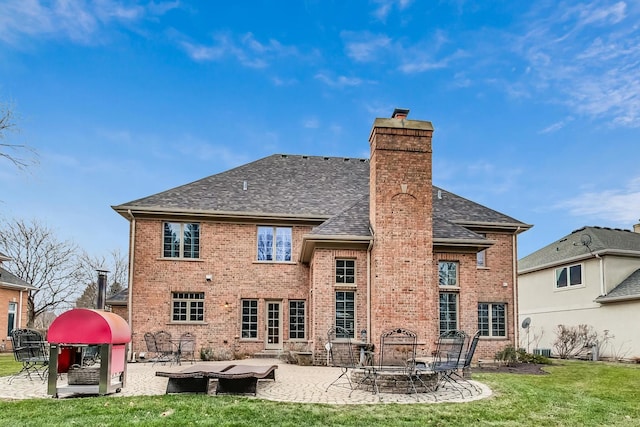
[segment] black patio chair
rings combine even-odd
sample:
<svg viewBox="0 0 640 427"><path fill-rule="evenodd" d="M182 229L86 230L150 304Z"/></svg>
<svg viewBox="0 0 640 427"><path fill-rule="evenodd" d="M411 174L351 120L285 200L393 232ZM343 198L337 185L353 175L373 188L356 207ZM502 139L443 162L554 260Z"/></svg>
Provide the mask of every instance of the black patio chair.
<svg viewBox="0 0 640 427"><path fill-rule="evenodd" d="M185 332L180 336L178 349L179 357L189 361L190 361L192 365L195 361L195 356L196 340L195 335L189 332Z"/></svg>
<svg viewBox="0 0 640 427"><path fill-rule="evenodd" d="M435 389L436 391L444 387L448 384L458 391L460 391L455 385L454 375L458 369L461 355L466 339L466 334L461 331L449 331L444 333L439 337L436 350L431 368L438 376ZM463 393L459 393L464 397Z"/></svg>
<svg viewBox="0 0 640 427"><path fill-rule="evenodd" d="M170 333L166 331L159 331L154 334L156 348L158 357L157 358L156 363L159 362L163 363L170 362L171 365L175 361L176 353L174 345L172 338Z"/></svg>
<svg viewBox="0 0 640 427"><path fill-rule="evenodd" d="M351 342L351 335L346 329L337 326L331 328L328 332L328 341L326 346L328 354L328 362L330 366L339 367L341 371L340 375L330 384L327 386L326 391L332 386L347 387L353 391L354 387L350 377L349 370L355 368L357 363L353 346Z"/></svg>
<svg viewBox="0 0 640 427"><path fill-rule="evenodd" d="M14 357L16 361L22 363L22 368L17 374L13 375L9 378L9 385L17 377L22 374L32 380L31 373L36 373L41 380L46 380L48 373L48 368L49 356L47 346L41 333L32 329L15 329L11 332L10 337L12 344Z"/></svg>
<svg viewBox="0 0 640 427"><path fill-rule="evenodd" d="M146 343L147 354L145 355L145 359L152 361L155 363L159 360L159 355L154 334L150 332L146 332L144 335L145 345Z"/></svg>
<svg viewBox="0 0 640 427"><path fill-rule="evenodd" d="M395 380L395 384L405 387L407 393L417 393L415 382L420 382L423 388L426 388L416 367L417 334L410 330L402 328L395 328L383 332L380 339L380 350L379 363L375 370L376 384L377 389L377 377L384 375L390 375L401 377L402 381Z"/></svg>
<svg viewBox="0 0 640 427"><path fill-rule="evenodd" d="M453 372L451 377L455 382L458 385L463 389L467 391L472 395L472 389L478 393L482 391L465 377L470 374L470 368L478 342L479 341L480 331L477 331L471 338L467 347L460 356L460 360L458 364L458 369Z"/></svg>

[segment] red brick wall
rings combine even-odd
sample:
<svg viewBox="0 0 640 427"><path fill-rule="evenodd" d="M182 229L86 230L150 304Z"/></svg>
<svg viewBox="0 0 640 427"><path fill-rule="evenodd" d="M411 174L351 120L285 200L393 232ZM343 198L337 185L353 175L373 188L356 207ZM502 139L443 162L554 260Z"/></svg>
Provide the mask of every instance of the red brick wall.
<svg viewBox="0 0 640 427"><path fill-rule="evenodd" d="M372 325L370 333L374 340L387 328L402 326L417 332L419 341L424 341L436 315L437 292L432 283L432 184L431 131L406 128L374 127L371 135L370 186L370 216L375 238L372 251Z"/></svg>
<svg viewBox="0 0 640 427"><path fill-rule="evenodd" d="M264 348L265 328L265 299L282 301L282 313L283 340L288 340L288 299L308 300L309 267L297 262L303 233L308 233L312 227L293 227L292 238L292 263L268 263L256 262L257 225L207 222L201 222L200 239L201 245L200 260L191 260L162 259L162 220L137 219L135 230L135 243L132 308L133 352L146 351L143 334L148 331L154 332L163 329L176 336L188 330L197 336L197 350L204 346L242 354L258 352ZM171 292L205 292L205 320L203 324L179 324L171 322ZM240 339L241 299L258 299L258 340ZM212 274L212 281L204 280L207 274Z"/></svg>
<svg viewBox="0 0 640 427"><path fill-rule="evenodd" d="M16 302L18 306L16 316L21 316L20 320L16 319L16 327L27 328L27 293L23 291L22 298L22 307L20 307L20 291L11 289L0 288L0 344L4 344L5 350L12 350L10 337L7 335L8 329L8 316L9 302Z"/></svg>

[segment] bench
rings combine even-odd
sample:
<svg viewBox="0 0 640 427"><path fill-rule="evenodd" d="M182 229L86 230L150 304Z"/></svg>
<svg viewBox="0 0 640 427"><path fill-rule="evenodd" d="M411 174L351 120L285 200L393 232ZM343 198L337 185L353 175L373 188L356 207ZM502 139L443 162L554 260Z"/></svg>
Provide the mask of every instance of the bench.
<svg viewBox="0 0 640 427"><path fill-rule="evenodd" d="M156 376L169 378L166 391L166 394L175 393L208 393L210 379L217 379L218 382L216 390L216 394L251 394L256 395L257 383L258 379L273 379L275 382L275 369L277 369L277 365L265 365L261 366L251 365L228 365L224 367L195 365L178 372L156 372Z"/></svg>

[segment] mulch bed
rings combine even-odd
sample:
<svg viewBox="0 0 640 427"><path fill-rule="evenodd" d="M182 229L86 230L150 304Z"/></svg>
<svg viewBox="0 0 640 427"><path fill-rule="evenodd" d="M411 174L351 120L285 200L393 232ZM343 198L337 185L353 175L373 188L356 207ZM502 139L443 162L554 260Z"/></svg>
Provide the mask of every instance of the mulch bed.
<svg viewBox="0 0 640 427"><path fill-rule="evenodd" d="M479 373L505 373L518 374L541 375L549 374L542 369L551 365L528 363L518 363L510 366L504 365L487 365L483 364L477 367L473 368L473 371Z"/></svg>

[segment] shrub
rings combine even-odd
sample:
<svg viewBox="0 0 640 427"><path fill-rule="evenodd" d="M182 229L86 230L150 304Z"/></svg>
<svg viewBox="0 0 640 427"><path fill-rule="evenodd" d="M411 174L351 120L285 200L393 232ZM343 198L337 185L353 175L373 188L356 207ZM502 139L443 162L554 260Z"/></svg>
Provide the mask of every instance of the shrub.
<svg viewBox="0 0 640 427"><path fill-rule="evenodd" d="M557 337L553 345L558 355L561 359L566 359L577 356L579 354L586 348L592 347L598 344L598 333L590 326L583 324L575 326L568 326L560 324L557 327L555 332Z"/></svg>
<svg viewBox="0 0 640 427"><path fill-rule="evenodd" d="M200 356L201 360L206 361L211 361L232 360L233 358L231 353L228 349L222 348L217 350L217 351L210 347L201 347L200 352Z"/></svg>
<svg viewBox="0 0 640 427"><path fill-rule="evenodd" d="M516 350L513 346L509 345L502 350L496 353L495 358L496 361L506 364L506 366L512 366L518 363L551 364L551 360L545 356L528 353L523 349Z"/></svg>

